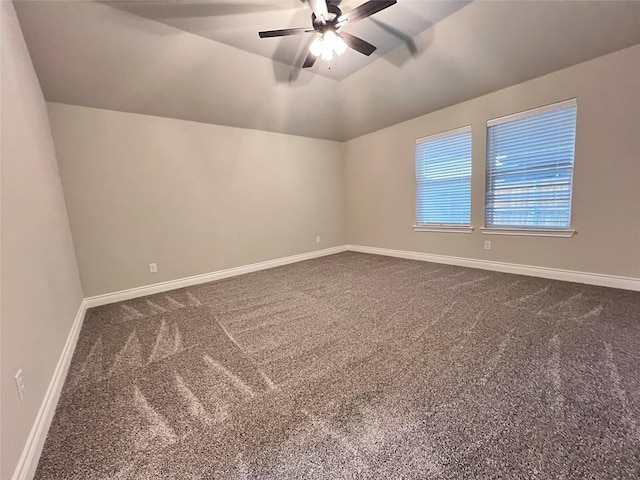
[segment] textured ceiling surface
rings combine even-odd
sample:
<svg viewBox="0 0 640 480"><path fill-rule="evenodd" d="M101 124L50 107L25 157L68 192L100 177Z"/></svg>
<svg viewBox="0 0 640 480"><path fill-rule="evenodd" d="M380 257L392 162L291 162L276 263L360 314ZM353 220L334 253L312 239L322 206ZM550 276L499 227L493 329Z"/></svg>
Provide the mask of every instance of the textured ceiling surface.
<svg viewBox="0 0 640 480"><path fill-rule="evenodd" d="M110 6L234 47L298 68L302 65L309 46L315 35L311 34L262 39L257 36L257 31L301 27L311 28L311 10L306 2L299 0L255 0L251 3L243 0L235 2L178 3L172 2L154 2L133 0L129 2L108 2ZM347 50L343 56L330 63L318 61L310 71L337 80L341 80L397 47L404 44L411 49L415 49L411 39L423 32L442 19L468 4L470 0L443 0L415 1L401 2L366 19L345 25L342 30L366 40L377 47L376 53L368 57L352 50ZM365 0L329 0L345 13L365 2Z"/></svg>
<svg viewBox="0 0 640 480"><path fill-rule="evenodd" d="M81 2L77 1L15 1L18 15L43 91L48 101L337 140L346 140L463 101L640 43L640 2L440 1L398 0L398 4L346 28L379 48L369 59L351 50L329 64L319 60L311 70L298 68L309 39L304 36L259 39L258 30L306 26L310 20L309 6L297 0L246 0ZM345 12L365 1L343 0L339 6Z"/></svg>
<svg viewBox="0 0 640 480"><path fill-rule="evenodd" d="M300 68L314 35L310 34L275 38L259 39L257 31L301 27L311 28L311 10L307 3L296 0L286 0L279 2L267 0L260 2L218 2L198 3L114 2L108 4L122 10L252 53L295 67ZM343 56L335 58L331 63L317 62L310 71L340 81L397 47L404 44L413 49L412 38L467 4L469 0L437 1L405 1L379 12L365 20L346 25L341 29L376 45L377 51L369 57L349 49ZM330 0L346 13L366 0Z"/></svg>

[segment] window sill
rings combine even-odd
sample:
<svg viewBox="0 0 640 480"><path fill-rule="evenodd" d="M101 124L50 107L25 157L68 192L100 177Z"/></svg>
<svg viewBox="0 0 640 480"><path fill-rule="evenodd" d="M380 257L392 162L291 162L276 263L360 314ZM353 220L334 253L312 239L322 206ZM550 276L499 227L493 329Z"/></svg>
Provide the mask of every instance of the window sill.
<svg viewBox="0 0 640 480"><path fill-rule="evenodd" d="M557 237L566 238L570 238L574 236L577 230L573 229L550 229L528 228L512 228L490 227L484 227L480 228L481 234L499 235L528 236Z"/></svg>
<svg viewBox="0 0 640 480"><path fill-rule="evenodd" d="M414 231L419 232L429 232L452 233L472 233L474 229L472 226L462 225L437 225L439 224L429 225L424 224L422 225L418 224L413 226Z"/></svg>

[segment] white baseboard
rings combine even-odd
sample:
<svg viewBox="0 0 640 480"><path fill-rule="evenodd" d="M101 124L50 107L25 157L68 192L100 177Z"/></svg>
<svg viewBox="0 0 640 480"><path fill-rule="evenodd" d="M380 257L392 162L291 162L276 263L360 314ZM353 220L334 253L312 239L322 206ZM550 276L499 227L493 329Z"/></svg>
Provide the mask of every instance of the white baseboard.
<svg viewBox="0 0 640 480"><path fill-rule="evenodd" d="M83 300L80 305L61 354L33 425L14 473L12 480L27 480L33 478L44 444L49 428L51 424L78 338L88 304Z"/></svg>
<svg viewBox="0 0 640 480"><path fill-rule="evenodd" d="M348 245L346 249L350 251L402 258L481 269L506 273L510 273L593 285L630 290L640 291L640 278L626 277L592 273L508 263L432 254L357 245Z"/></svg>
<svg viewBox="0 0 640 480"><path fill-rule="evenodd" d="M88 308L122 301L163 292L185 287L209 282L221 279L258 271L343 252L347 250L346 244L339 246L276 259L208 273L126 290L85 298Z"/></svg>
<svg viewBox="0 0 640 480"><path fill-rule="evenodd" d="M350 251L439 263L531 276L623 289L640 291L640 279L631 277L625 277L533 266L425 253L355 245L343 245L339 246L237 267L121 291L85 298L86 308L90 308L195 285L289 264L329 255Z"/></svg>

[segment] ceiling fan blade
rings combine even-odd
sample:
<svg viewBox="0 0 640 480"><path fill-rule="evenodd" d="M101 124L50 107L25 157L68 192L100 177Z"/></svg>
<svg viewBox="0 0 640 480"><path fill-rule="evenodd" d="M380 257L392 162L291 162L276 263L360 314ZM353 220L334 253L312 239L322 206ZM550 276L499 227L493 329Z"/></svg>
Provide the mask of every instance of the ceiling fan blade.
<svg viewBox="0 0 640 480"><path fill-rule="evenodd" d="M357 7L342 15L338 19L338 23L346 22L353 22L367 17L372 15L397 3L397 0L371 0Z"/></svg>
<svg viewBox="0 0 640 480"><path fill-rule="evenodd" d="M302 68L308 68L312 67L317 59L317 56L314 55L310 52L309 52L302 66Z"/></svg>
<svg viewBox="0 0 640 480"><path fill-rule="evenodd" d="M310 32L314 32L315 30L302 27L298 28L294 28L286 29L263 31L259 32L259 38L265 38L286 36L301 34Z"/></svg>
<svg viewBox="0 0 640 480"><path fill-rule="evenodd" d="M325 0L307 0L316 17L320 20L323 25L325 25L329 15L327 5Z"/></svg>
<svg viewBox="0 0 640 480"><path fill-rule="evenodd" d="M350 34L346 32L341 32L336 34L342 38L349 47L367 56L371 55L375 51L377 47L371 44L360 38Z"/></svg>

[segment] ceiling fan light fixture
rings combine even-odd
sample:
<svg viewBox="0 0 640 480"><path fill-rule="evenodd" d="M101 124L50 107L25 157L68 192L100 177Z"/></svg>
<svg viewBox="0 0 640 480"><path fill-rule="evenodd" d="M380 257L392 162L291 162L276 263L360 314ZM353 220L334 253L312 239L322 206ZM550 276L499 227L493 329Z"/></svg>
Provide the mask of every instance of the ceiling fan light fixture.
<svg viewBox="0 0 640 480"><path fill-rule="evenodd" d="M315 56L320 56L323 52L325 47L324 43L323 38L322 36L317 36L313 41L309 47L309 51Z"/></svg>
<svg viewBox="0 0 640 480"><path fill-rule="evenodd" d="M347 46L343 40L336 34L334 30L328 30L324 33L323 37L325 45L325 49L334 50L336 54L341 55L345 51Z"/></svg>
<svg viewBox="0 0 640 480"><path fill-rule="evenodd" d="M333 58L333 49L325 45L325 47L322 52L322 59L326 61L331 61Z"/></svg>
<svg viewBox="0 0 640 480"><path fill-rule="evenodd" d="M336 40L334 45L333 48L335 52L339 55L341 55L346 51L347 47L347 45L341 37L336 36Z"/></svg>
<svg viewBox="0 0 640 480"><path fill-rule="evenodd" d="M322 35L315 38L309 47L309 52L313 55L317 57L321 56L322 59L326 61L332 61L334 54L341 55L346 51L347 46L343 39L338 36L333 30L327 30Z"/></svg>

